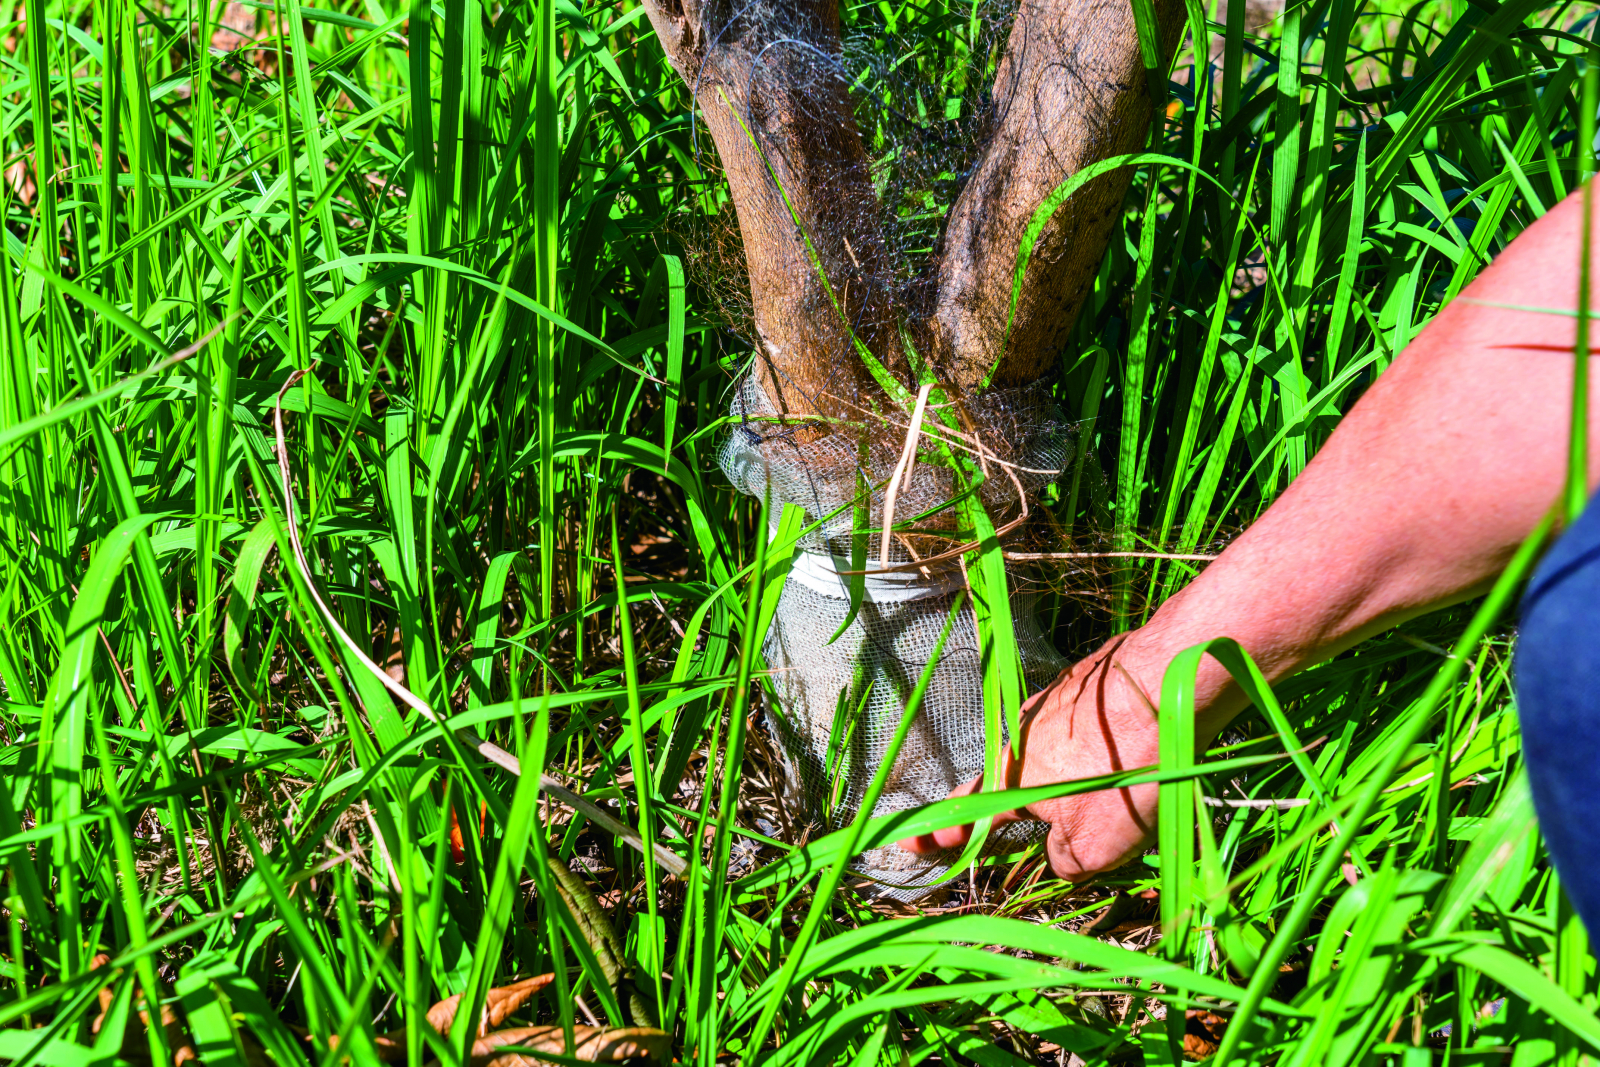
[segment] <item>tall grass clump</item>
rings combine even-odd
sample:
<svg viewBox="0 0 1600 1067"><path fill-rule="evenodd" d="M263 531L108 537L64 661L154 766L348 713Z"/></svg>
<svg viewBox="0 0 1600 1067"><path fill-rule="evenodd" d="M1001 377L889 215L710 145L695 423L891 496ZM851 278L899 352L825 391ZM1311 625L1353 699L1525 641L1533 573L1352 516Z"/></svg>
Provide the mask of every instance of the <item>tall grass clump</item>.
<svg viewBox="0 0 1600 1067"><path fill-rule="evenodd" d="M1415 622L1269 691L1211 754L1184 749L1184 671L1168 676L1162 850L1093 887L1052 883L1034 852L975 868L946 908L900 914L836 886L847 854L1019 801L977 797L804 840L776 803L760 648L791 549L714 468L730 385L746 360L691 266L731 205L679 85L634 3L356 3L24 0L3 23L4 266L0 281L0 849L5 865L0 1058L24 1065L198 1060L213 1064L467 1063L483 1011L530 1062L635 1057L701 1063L1172 1063L1205 1055L1251 1064L1575 1064L1600 1052L1593 958L1545 857L1518 756L1506 607L1526 557L1484 602ZM1084 461L1060 488L1057 519L1080 543L1198 556L1257 515L1301 469L1361 390L1508 241L1580 182L1583 81L1598 52L1594 7L1541 0L1312 0L1274 12L1190 5L1191 43L1171 73L1166 118L1061 364L1054 390L1081 425ZM1196 561L1163 559L1053 582L1057 639L1070 652L1136 621L1193 575ZM963 6L929 0L846 7L889 48L935 57L965 48Z"/></svg>

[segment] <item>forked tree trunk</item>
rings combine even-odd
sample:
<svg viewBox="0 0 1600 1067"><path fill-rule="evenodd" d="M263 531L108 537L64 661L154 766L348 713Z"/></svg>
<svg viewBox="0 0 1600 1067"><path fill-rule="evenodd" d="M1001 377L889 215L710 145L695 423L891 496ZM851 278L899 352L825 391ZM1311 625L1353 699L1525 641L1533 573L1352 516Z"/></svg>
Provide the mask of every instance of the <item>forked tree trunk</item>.
<svg viewBox="0 0 1600 1067"><path fill-rule="evenodd" d="M853 116L849 88L835 64L840 52L838 0L644 0L648 14L677 72L690 87L722 160L735 203L748 269L755 326L762 342L758 372L767 393L785 413L841 415L873 387L857 345L865 345L893 374L908 381L905 338L934 363L944 383L966 393L986 381L1005 386L1034 381L1050 367L1088 292L1131 177L1128 168L1104 175L1079 190L1055 214L1036 243L1009 328L1014 272L1022 237L1039 203L1066 178L1094 162L1143 147L1152 110L1130 0L1022 0L997 72L987 146L948 216L946 232L919 290L927 294L919 308L897 305L868 158ZM1184 25L1182 0L1155 0L1165 54L1170 56Z"/></svg>
<svg viewBox="0 0 1600 1067"><path fill-rule="evenodd" d="M901 202L878 204L873 167L858 127L840 40L837 0L644 0L670 59L693 93L721 157L737 209L759 342L757 372L766 397L740 393L736 412L858 417L875 401L872 359L909 386L929 362L946 394L973 398L983 385L1024 385L1046 371L1078 312L1117 219L1130 174L1108 173L1074 194L1040 233L1008 326L1019 247L1035 212L1061 182L1092 163L1143 146L1152 111L1130 0L1021 0L998 70L981 150L921 276L907 279L894 238ZM926 804L983 769L1002 739L981 728L989 712L1015 713L1021 684L1038 689L1064 665L1033 619L1032 599L1016 590L992 590L1009 601L1019 677L1002 683L998 709L979 655L987 628L957 591L968 583L950 558L961 553L955 470L935 463L917 464L892 416L886 432L855 434L827 426L728 435L718 460L741 491L802 508L823 530L798 547L762 649L780 714L772 721L784 752L785 791L797 814L835 825L854 817L894 735L905 740L874 804L875 814ZM972 439L1005 463L1006 476L980 482L983 501L1024 522L1028 497L1070 449L1058 416L1005 397L991 409L957 408ZM955 857L921 858L888 847L857 855L851 866L903 901L928 893ZM1031 824L1015 823L996 830L990 848L1015 852L1037 836ZM1155 0L1171 49L1183 0ZM904 705L918 676L926 698L905 733Z"/></svg>

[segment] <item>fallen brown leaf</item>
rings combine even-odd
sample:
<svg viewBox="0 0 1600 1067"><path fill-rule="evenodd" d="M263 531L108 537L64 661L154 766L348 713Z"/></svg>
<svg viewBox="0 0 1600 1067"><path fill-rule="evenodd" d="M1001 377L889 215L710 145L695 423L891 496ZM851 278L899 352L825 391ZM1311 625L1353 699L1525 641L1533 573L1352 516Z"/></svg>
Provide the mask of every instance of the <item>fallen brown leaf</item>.
<svg viewBox="0 0 1600 1067"><path fill-rule="evenodd" d="M5 170L4 179L16 197L25 208L31 206L37 194L37 187L32 170L29 164L29 157L21 157Z"/></svg>
<svg viewBox="0 0 1600 1067"><path fill-rule="evenodd" d="M554 979L554 974L545 974L527 978L507 986L493 988L488 991L483 1017L480 1021L476 1037L481 1038L493 1028L498 1026L511 1014L523 1006ZM441 1034L448 1033L454 1021L459 1005L460 993L435 1004L427 1014L428 1022ZM404 1030L395 1032L403 1038Z"/></svg>
<svg viewBox="0 0 1600 1067"><path fill-rule="evenodd" d="M13 16L15 27L0 43L8 54L14 54L21 39L26 36L26 4L15 4Z"/></svg>
<svg viewBox="0 0 1600 1067"><path fill-rule="evenodd" d="M237 50L256 40L257 15L255 10L233 0L228 1L218 22L214 27L210 43L212 48L226 52Z"/></svg>
<svg viewBox="0 0 1600 1067"><path fill-rule="evenodd" d="M553 981L554 974L544 974L527 978L507 986L493 988L488 992L483 1015L475 1038L482 1039L491 1028L499 1025ZM374 1037L380 1059L386 1063L392 1063L404 1057L406 1050L406 1030L401 1028ZM427 1021L439 1034L447 1034L453 1024L459 1005L460 994L435 1003L427 1014ZM298 1031L309 1040L311 1035L297 1026Z"/></svg>
<svg viewBox="0 0 1600 1067"><path fill-rule="evenodd" d="M620 1028L614 1029L574 1026L574 1048L568 1051L561 1026L535 1026L498 1031L480 1039L473 1046L469 1063L475 1067L546 1067L547 1062L504 1046L516 1046L540 1052L564 1055L588 1062L611 1063L640 1059L653 1063L665 1063L670 1055L671 1038L669 1034L650 1028Z"/></svg>
<svg viewBox="0 0 1600 1067"><path fill-rule="evenodd" d="M173 1004L162 1004L161 1017L168 1048L173 1050L173 1063L176 1067L188 1062L198 1062L197 1052L188 1041ZM130 1019L121 1050L122 1057L134 1063L148 1063L149 1052L143 1032L149 1027L149 1012L141 1005L136 1011L140 1026L135 1027ZM98 994L99 1013L90 1023L91 1033L98 1035L104 1027L114 999L110 984L103 987ZM98 953L91 959L90 970L109 968L111 958L107 953ZM136 994L136 1004L144 1005L142 994Z"/></svg>
<svg viewBox="0 0 1600 1067"><path fill-rule="evenodd" d="M1202 1060L1214 1054L1226 1029L1227 1021L1223 1016L1213 1012L1191 1009L1186 1012L1186 1025L1183 1040L1183 1056L1190 1060Z"/></svg>

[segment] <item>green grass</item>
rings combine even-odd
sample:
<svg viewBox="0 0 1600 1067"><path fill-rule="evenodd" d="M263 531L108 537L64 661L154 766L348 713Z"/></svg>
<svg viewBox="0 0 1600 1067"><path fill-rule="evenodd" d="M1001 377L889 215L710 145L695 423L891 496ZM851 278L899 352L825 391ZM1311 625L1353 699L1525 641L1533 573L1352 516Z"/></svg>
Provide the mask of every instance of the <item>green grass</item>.
<svg viewBox="0 0 1600 1067"><path fill-rule="evenodd" d="M756 539L758 505L729 491L711 459L745 347L717 327L705 287L683 271L728 198L640 10L616 5L263 5L261 40L234 54L205 49L220 11L109 0L26 0L26 28L2 26L5 261L0 277L0 848L5 864L0 1060L78 1065L192 1042L207 1065L243 1063L256 1045L281 1065L373 1061L375 1034L397 1029L410 1062L463 1062L467 1024L439 1036L423 1020L432 1002L553 970L556 984L523 1015L560 1026L659 1022L683 1062L955 1063L1172 1062L1176 1047L1150 1014L1202 1007L1227 1015L1230 1063L1380 1064L1572 1063L1600 1051L1592 956L1545 860L1519 764L1504 602L1518 574L1483 604L1413 623L1283 685L1198 764L1178 741L1164 751L1162 851L1111 884L1161 894L1152 951L1071 932L1105 895L1040 880L1037 855L979 873L980 903L958 914L889 918L846 894L814 905L812 888L837 884L841 849L892 841L913 827L866 821L793 852L760 836L759 646L785 555ZM1594 9L1535 0L1372 3L1320 0L1246 35L1242 4L1204 28L1220 58L1210 71L1180 56L1170 90L1180 105L1130 194L1126 219L1059 367L1058 398L1082 422L1087 464L1062 491L1058 519L1084 542L1195 552L1249 521L1298 473L1366 382L1517 232L1577 185L1582 56L1595 50ZM1105 579L1108 610L1084 611L1067 574L1046 606L1070 652L1138 619L1193 575L1187 563L1155 561ZM966 46L944 7L880 4L848 12L868 33L888 19L933 62ZM687 860L682 879L539 793L540 769ZM462 733L400 704L334 633L310 592L315 582L364 651ZM279 389L304 368L281 405L308 575L295 566L273 447ZM173 1003L183 1029L143 1028L134 1013L153 997ZM517 778L473 750L469 728L518 757ZM1266 806L1218 811L1194 795L1235 797L1234 778ZM1176 716L1185 678L1174 670L1162 706ZM451 810L465 833L459 863L447 839Z"/></svg>

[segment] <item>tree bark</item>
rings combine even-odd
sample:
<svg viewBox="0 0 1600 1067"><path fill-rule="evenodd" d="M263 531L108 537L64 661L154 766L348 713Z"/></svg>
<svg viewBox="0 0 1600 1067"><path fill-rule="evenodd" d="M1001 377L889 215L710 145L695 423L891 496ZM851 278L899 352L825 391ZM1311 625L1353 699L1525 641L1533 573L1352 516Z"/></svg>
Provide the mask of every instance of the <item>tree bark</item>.
<svg viewBox="0 0 1600 1067"><path fill-rule="evenodd" d="M747 266L755 324L761 343L757 366L768 394L785 414L847 415L873 386L851 334L904 376L905 361L897 356L894 310L885 293L888 264L867 157L855 124L847 87L836 67L840 49L837 0L800 0L734 5L723 0L646 0L647 12L675 69L691 89L720 156L735 203Z"/></svg>
<svg viewBox="0 0 1600 1067"><path fill-rule="evenodd" d="M928 276L915 286L893 277L870 168L840 65L838 0L759 0L736 6L726 0L643 0L672 65L691 89L722 161L737 210L760 349L757 369L768 394L785 414L851 415L876 388L860 354L863 346L896 377L911 386L905 335L958 391L1031 382L1048 370L1088 293L1132 174L1129 168L1100 177L1075 193L1056 213L1037 240L1009 329L1014 270L1020 243L1035 209L1063 179L1097 161L1143 147L1152 110L1130 0L1022 0L997 75L988 144L955 204ZM1175 46L1183 25L1183 0L1156 0L1166 58ZM904 294L921 292L922 307L903 306Z"/></svg>
<svg viewBox="0 0 1600 1067"><path fill-rule="evenodd" d="M1033 382L1050 368L1091 288L1133 173L1124 167L1088 182L1057 209L1034 245L1013 315L1011 305L1018 251L1034 211L1062 181L1092 163L1143 148L1153 113L1130 0L1023 0L996 78L994 127L986 153L951 212L936 271L937 291L925 334L935 360L953 382L970 391L987 378L999 386ZM1184 28L1183 0L1155 0L1165 64Z"/></svg>

